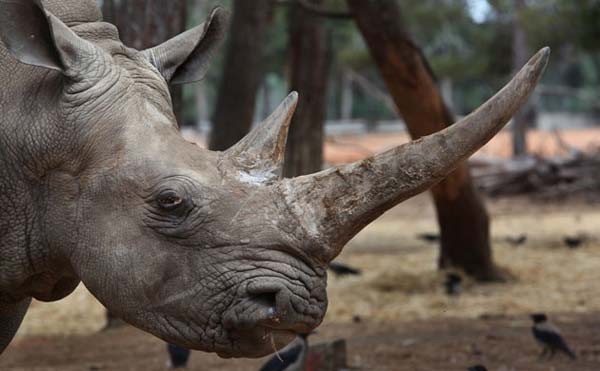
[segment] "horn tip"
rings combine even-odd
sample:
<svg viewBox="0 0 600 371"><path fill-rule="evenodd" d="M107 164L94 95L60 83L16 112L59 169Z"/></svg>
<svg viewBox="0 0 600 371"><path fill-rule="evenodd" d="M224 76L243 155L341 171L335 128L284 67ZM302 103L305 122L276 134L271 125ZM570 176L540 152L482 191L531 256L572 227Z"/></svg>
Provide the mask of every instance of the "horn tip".
<svg viewBox="0 0 600 371"><path fill-rule="evenodd" d="M551 52L551 48L547 46L538 51L534 57L532 58L532 62L536 65L544 69L548 63L550 56Z"/></svg>
<svg viewBox="0 0 600 371"><path fill-rule="evenodd" d="M292 91L286 98L283 103L283 106L288 107L288 110L293 114L298 104L299 96L299 95L296 91Z"/></svg>
<svg viewBox="0 0 600 371"><path fill-rule="evenodd" d="M221 22L226 23L229 21L230 17L230 12L226 9L220 6L215 6L211 11L207 19L212 22L216 20Z"/></svg>
<svg viewBox="0 0 600 371"><path fill-rule="evenodd" d="M291 101L297 101L299 99L299 95L297 91L293 91L288 95L287 99Z"/></svg>
<svg viewBox="0 0 600 371"><path fill-rule="evenodd" d="M547 46L543 48L539 51L539 52L541 59L544 63L547 63L551 54L551 48Z"/></svg>
<svg viewBox="0 0 600 371"><path fill-rule="evenodd" d="M551 48L548 46L543 47L540 51L540 52L544 54L544 56L549 56L551 52Z"/></svg>

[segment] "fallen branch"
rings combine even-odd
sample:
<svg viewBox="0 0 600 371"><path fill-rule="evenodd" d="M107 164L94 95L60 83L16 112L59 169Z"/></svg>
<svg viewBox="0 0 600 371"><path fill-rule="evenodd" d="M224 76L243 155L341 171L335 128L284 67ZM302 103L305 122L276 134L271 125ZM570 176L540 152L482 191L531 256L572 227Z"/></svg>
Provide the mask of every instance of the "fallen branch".
<svg viewBox="0 0 600 371"><path fill-rule="evenodd" d="M486 160L477 160L477 166L473 167L473 175L480 189L491 196L525 194L532 194L544 198L556 198L578 193L594 194L600 197L600 153L585 153L571 149L571 154L566 157L549 159L540 157L529 157L502 161L492 160L486 164Z"/></svg>

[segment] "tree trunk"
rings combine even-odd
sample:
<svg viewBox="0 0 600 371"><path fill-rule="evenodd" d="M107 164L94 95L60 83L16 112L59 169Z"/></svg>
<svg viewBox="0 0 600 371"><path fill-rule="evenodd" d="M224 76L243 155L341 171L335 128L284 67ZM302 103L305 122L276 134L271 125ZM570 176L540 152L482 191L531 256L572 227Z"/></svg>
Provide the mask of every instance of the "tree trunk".
<svg viewBox="0 0 600 371"><path fill-rule="evenodd" d="M349 71L343 70L341 77L342 80L341 85L340 111L340 120L349 121L352 119L352 109L354 102L354 95L352 81Z"/></svg>
<svg viewBox="0 0 600 371"><path fill-rule="evenodd" d="M299 104L291 124L286 153L284 172L284 176L293 177L311 173L321 170L323 161L324 122L326 117L329 62L328 40L322 17L310 12L296 4L292 4L290 14L290 78L290 89L299 92ZM320 5L323 0L311 0L311 4Z"/></svg>
<svg viewBox="0 0 600 371"><path fill-rule="evenodd" d="M209 148L213 150L224 150L232 146L248 133L252 125L254 116L257 96L263 74L262 66L265 34L272 14L273 0L235 0L230 35L230 39L224 65L224 73L220 84L218 96L209 143Z"/></svg>
<svg viewBox="0 0 600 371"><path fill-rule="evenodd" d="M515 0L515 9L513 27L513 38L512 42L513 56L513 69L517 71L527 62L529 57L527 47L526 33L520 16L522 12L526 7L525 0ZM527 145L526 138L528 119L528 111L532 109L530 104L526 104L515 116L512 123L513 141L513 157L525 156L527 152Z"/></svg>
<svg viewBox="0 0 600 371"><path fill-rule="evenodd" d="M454 119L444 103L434 81L434 77L421 51L414 43L403 22L399 2L394 0L347 0L350 9L353 14L375 60L398 109L404 120L413 139L434 133L453 123ZM432 188L441 235L441 251L439 261L440 268L457 267L479 280L495 280L501 278L493 263L489 237L489 218L483 203L473 185L467 163L463 163L446 179Z"/></svg>
<svg viewBox="0 0 600 371"><path fill-rule="evenodd" d="M125 45L141 50L155 46L173 37L186 30L186 0L170 0L168 4L161 0L103 0L102 9L105 20L114 24L118 27L121 39ZM183 122L182 90L180 86L170 87L173 100L174 111L179 123Z"/></svg>

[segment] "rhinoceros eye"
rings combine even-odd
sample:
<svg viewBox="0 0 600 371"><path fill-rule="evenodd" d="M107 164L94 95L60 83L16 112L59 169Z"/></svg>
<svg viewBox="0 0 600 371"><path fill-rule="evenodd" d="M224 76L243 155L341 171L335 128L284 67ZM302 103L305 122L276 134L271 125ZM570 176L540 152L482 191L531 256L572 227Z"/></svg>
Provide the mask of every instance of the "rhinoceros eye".
<svg viewBox="0 0 600 371"><path fill-rule="evenodd" d="M160 193L157 198L157 202L160 208L169 211L175 210L184 203L183 198L178 195L173 191L165 191Z"/></svg>

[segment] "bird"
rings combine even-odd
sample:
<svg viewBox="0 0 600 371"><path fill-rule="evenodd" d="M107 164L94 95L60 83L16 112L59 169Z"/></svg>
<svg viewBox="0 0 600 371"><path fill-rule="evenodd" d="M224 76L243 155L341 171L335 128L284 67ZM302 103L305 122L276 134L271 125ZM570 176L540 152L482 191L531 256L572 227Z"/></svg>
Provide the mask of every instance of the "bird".
<svg viewBox="0 0 600 371"><path fill-rule="evenodd" d="M169 354L169 359L166 366L170 369L185 368L187 367L187 363L190 355L190 350L185 348L180 347L174 344L168 343L167 346L167 350Z"/></svg>
<svg viewBox="0 0 600 371"><path fill-rule="evenodd" d="M467 371L487 371L487 368L485 366L481 365L475 365L468 368Z"/></svg>
<svg viewBox="0 0 600 371"><path fill-rule="evenodd" d="M337 276L359 275L361 275L361 270L338 262L330 262L329 265L329 269Z"/></svg>
<svg viewBox="0 0 600 371"><path fill-rule="evenodd" d="M574 249L579 247L587 240L586 236L582 235L578 235L574 236L565 236L563 239L564 244L571 249Z"/></svg>
<svg viewBox="0 0 600 371"><path fill-rule="evenodd" d="M308 354L308 334L299 334L296 339L281 351L276 354L265 363L259 371L304 371L306 368L306 361Z"/></svg>
<svg viewBox="0 0 600 371"><path fill-rule="evenodd" d="M515 236L508 236L505 238L506 242L513 246L517 246L521 245L527 241L527 235L523 234Z"/></svg>
<svg viewBox="0 0 600 371"><path fill-rule="evenodd" d="M459 295L462 290L461 286L462 278L459 274L450 272L451 273L447 273L445 282L444 283L445 288L447 296L448 295Z"/></svg>
<svg viewBox="0 0 600 371"><path fill-rule="evenodd" d="M563 352L572 359L576 358L575 354L568 346L560 333L559 329L554 325L548 321L546 314L542 313L536 313L530 315L530 316L534 323L532 328L532 332L535 339L543 348L543 350L539 358L544 358L549 352L549 357L552 358L557 351Z"/></svg>
<svg viewBox="0 0 600 371"><path fill-rule="evenodd" d="M431 233L422 233L417 235L417 238L430 243L436 242L440 240L440 236L439 234Z"/></svg>

